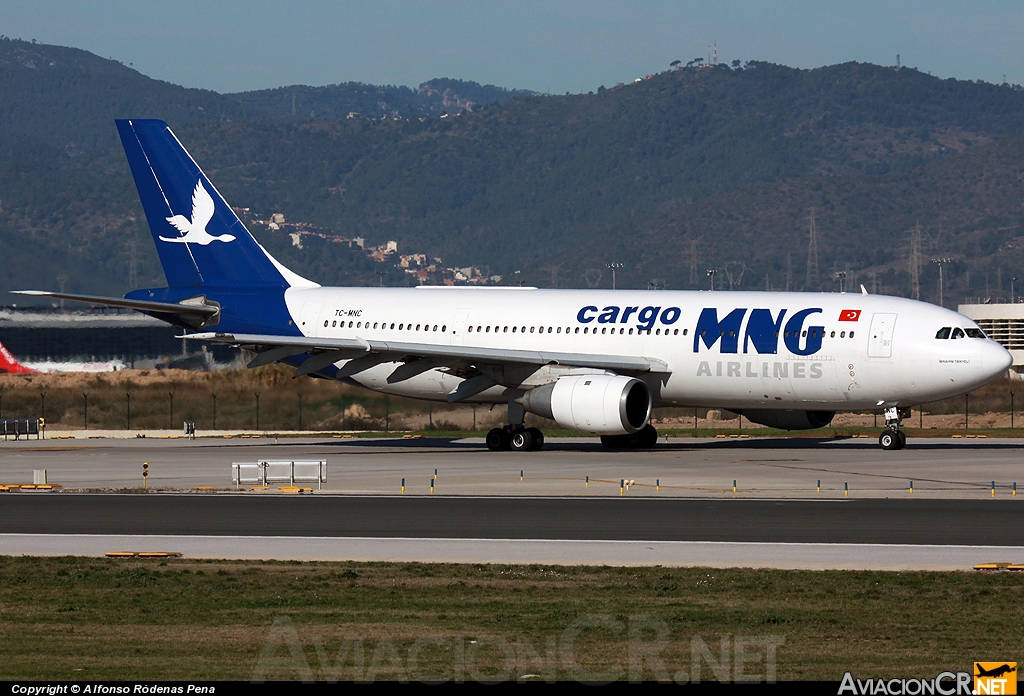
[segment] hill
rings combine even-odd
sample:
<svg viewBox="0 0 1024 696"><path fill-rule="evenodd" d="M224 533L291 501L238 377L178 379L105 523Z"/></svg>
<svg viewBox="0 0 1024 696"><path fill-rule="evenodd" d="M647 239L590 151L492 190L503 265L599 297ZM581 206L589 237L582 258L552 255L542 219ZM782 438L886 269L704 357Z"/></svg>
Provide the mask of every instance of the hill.
<svg viewBox="0 0 1024 696"><path fill-rule="evenodd" d="M111 121L116 118L162 118L172 124L179 124L243 117L246 109L239 102L208 90L190 89L150 78L118 61L102 58L80 49L40 44L6 38L0 41L0 132L41 141L74 152L84 149L116 147L118 140Z"/></svg>
<svg viewBox="0 0 1024 696"><path fill-rule="evenodd" d="M355 82L318 87L300 85L231 94L229 96L274 120L339 119L352 117L371 118L415 118L457 113L535 93L526 90L511 90L491 85L482 85L469 81L440 78L423 83L416 89L403 86L379 86Z"/></svg>
<svg viewBox="0 0 1024 696"><path fill-rule="evenodd" d="M163 281L111 120L116 115L163 116L233 205L250 208L258 220L276 213L373 244L396 239L402 253L423 252L453 265L476 265L543 285L609 284L599 276L607 261L623 261L619 286L705 287L707 268L719 267L726 287L762 287L831 289L833 269L894 292L909 293L908 229L920 221L925 255L955 255L948 294L975 292L988 272L991 293L1020 265L1021 133L1024 129L1024 91L1015 86L939 79L918 71L852 63L804 71L760 62L674 70L590 94L558 96L523 95L473 83L437 80L413 89L354 84L222 95L151 80L125 66L76 50L3 40L0 46L0 241L8 263L0 271L0 287L52 286L58 276L70 291L125 292L133 272L142 286ZM320 242L298 248L286 234L256 225L253 233L295 270L325 283L369 284L383 267L344 245ZM820 274L807 280L807 232L810 208L816 209ZM374 118L346 118L358 106ZM923 284L936 270L925 258ZM405 282L406 275L395 271L388 281Z"/></svg>

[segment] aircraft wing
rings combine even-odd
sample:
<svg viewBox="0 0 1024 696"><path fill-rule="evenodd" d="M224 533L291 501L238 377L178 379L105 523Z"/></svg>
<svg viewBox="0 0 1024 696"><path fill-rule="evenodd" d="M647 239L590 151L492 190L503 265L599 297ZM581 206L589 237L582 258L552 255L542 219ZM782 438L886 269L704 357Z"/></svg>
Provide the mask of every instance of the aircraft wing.
<svg viewBox="0 0 1024 696"><path fill-rule="evenodd" d="M189 334L186 338L228 343L264 352L249 365L254 367L301 353L324 353L339 352L337 360L369 353L394 355L397 362L409 357L434 358L448 358L489 363L516 363L538 365L552 364L603 369L620 372L667 372L667 364L655 358L592 354L537 351L497 348L488 348L359 339L319 338L250 334L233 334L206 332Z"/></svg>

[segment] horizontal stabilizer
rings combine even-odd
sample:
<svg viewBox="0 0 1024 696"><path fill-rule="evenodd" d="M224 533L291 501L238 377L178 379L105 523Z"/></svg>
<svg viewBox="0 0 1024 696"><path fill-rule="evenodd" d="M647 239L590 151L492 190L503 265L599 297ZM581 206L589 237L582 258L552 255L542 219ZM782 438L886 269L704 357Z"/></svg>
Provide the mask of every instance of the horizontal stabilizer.
<svg viewBox="0 0 1024 696"><path fill-rule="evenodd" d="M128 308L140 311L204 317L211 317L217 315L220 310L217 306L201 304L180 304L107 297L31 290L9 292L15 294L38 297L50 297L58 299L73 300L95 305Z"/></svg>

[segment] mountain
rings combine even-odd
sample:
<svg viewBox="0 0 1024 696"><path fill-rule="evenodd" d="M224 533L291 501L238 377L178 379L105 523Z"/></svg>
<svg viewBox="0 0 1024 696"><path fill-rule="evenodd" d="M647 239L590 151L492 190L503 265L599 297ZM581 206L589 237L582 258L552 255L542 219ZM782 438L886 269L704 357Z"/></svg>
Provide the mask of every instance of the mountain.
<svg viewBox="0 0 1024 696"><path fill-rule="evenodd" d="M237 101L207 90L185 88L147 77L118 61L102 58L83 50L4 38L0 43L0 132L34 139L74 152L84 149L116 147L118 140L112 121L116 118L161 118L175 125L243 117L246 108Z"/></svg>
<svg viewBox="0 0 1024 696"><path fill-rule="evenodd" d="M440 78L423 83L416 89L403 86L378 86L355 82L318 87L298 85L273 89L237 93L228 95L271 119L303 120L307 118L340 119L357 116L363 118L402 118L406 119L459 113L533 94L527 90L511 90L474 82Z"/></svg>
<svg viewBox="0 0 1024 696"><path fill-rule="evenodd" d="M412 88L350 84L220 95L152 80L118 63L73 49L2 40L0 54L0 241L8 262L0 271L0 287L53 286L57 276L73 291L125 292L133 266L140 285L162 283L160 270L112 123L114 116L157 116L168 121L228 200L264 220L273 212L375 245L396 239L401 253L423 252L453 266L475 265L541 285L609 285L604 264L620 260L619 287L707 287L706 270L717 268L719 287L833 289L835 270L847 272L848 280L909 295L910 228L921 224L923 297L933 290L937 268L929 259L949 257L946 299L981 291L987 273L990 293L998 293L1024 261L1021 158L1024 127L1024 91L1017 86L939 79L916 70L853 63L803 70L760 62L672 70L589 94L557 96L528 95L455 80L437 80ZM298 249L286 233L255 225L252 232L296 271L325 283L375 284L385 268L345 245L317 241ZM818 278L808 280L808 232L812 208L818 232ZM388 282L405 282L404 273L392 272Z"/></svg>

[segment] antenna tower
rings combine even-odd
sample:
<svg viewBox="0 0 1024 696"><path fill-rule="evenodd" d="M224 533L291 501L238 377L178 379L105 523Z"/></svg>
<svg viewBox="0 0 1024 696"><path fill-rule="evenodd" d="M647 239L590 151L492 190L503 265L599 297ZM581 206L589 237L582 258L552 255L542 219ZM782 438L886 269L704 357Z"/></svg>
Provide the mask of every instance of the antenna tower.
<svg viewBox="0 0 1024 696"><path fill-rule="evenodd" d="M816 288L819 281L819 271L816 227L814 213L814 208L810 208L810 215L808 257L806 284L808 290Z"/></svg>
<svg viewBox="0 0 1024 696"><path fill-rule="evenodd" d="M698 282L697 269L697 244L699 240L690 240L691 248L691 259L689 283L689 287L696 287Z"/></svg>
<svg viewBox="0 0 1024 696"><path fill-rule="evenodd" d="M911 280L912 299L916 300L920 300L920 277L921 255L921 228L918 222L912 231L910 268Z"/></svg>

